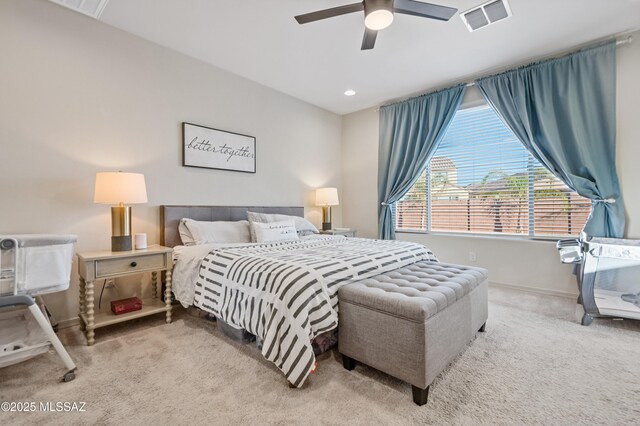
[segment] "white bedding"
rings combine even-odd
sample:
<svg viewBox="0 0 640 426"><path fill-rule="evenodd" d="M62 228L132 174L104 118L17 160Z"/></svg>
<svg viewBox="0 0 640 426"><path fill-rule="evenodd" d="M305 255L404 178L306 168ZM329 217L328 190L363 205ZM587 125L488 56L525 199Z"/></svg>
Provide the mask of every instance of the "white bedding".
<svg viewBox="0 0 640 426"><path fill-rule="evenodd" d="M172 290L176 298L185 308L193 305L194 299L195 286L199 273L201 263L205 256L215 249L258 245L261 243L214 243L189 246L174 246L173 257L174 265L172 277ZM344 236L314 235L310 235L299 238L302 240L321 238L344 238Z"/></svg>

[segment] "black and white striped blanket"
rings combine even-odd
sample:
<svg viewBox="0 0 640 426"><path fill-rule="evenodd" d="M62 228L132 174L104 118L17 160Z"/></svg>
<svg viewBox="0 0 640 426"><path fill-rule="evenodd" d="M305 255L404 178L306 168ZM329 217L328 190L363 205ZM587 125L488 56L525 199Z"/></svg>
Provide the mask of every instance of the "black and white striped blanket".
<svg viewBox="0 0 640 426"><path fill-rule="evenodd" d="M243 329L263 339L262 352L266 359L274 363L294 386L301 387L314 365L315 358L311 342L318 335L336 327L338 322L338 310L337 290L344 285L423 260L436 260L431 251L425 247L414 243L353 238L326 238L212 250L203 260L195 290L195 305L230 324Z"/></svg>

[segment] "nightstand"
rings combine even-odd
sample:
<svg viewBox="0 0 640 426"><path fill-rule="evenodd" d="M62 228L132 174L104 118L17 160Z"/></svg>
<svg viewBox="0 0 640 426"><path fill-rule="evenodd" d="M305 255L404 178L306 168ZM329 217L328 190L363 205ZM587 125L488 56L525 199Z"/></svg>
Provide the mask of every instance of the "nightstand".
<svg viewBox="0 0 640 426"><path fill-rule="evenodd" d="M344 228L342 229L323 230L319 231L320 234L331 235L342 235L346 237L355 237L356 231L356 229Z"/></svg>
<svg viewBox="0 0 640 426"><path fill-rule="evenodd" d="M94 345L94 329L166 311L166 322L171 323L171 291L172 249L155 245L147 249L122 252L101 251L95 252L78 253L78 265L80 278L79 315L85 334L88 346ZM152 272L152 298L143 299L143 306L141 310L118 315L108 312L94 312L94 284L96 280L117 278L143 272ZM166 271L165 302L161 300L157 291L158 275L159 271Z"/></svg>

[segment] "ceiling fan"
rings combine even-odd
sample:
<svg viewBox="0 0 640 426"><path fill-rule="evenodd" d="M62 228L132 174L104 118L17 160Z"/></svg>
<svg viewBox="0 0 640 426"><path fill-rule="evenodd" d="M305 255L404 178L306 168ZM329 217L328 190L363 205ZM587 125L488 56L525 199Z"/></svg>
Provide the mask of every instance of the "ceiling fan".
<svg viewBox="0 0 640 426"><path fill-rule="evenodd" d="M365 17L365 31L363 40L361 50L368 50L374 47L378 31L388 27L393 21L395 13L403 14L439 20L444 21L448 21L457 11L458 9L439 5L412 0L365 0L361 2L332 8L296 16L295 18L299 24L303 24L347 14L364 11Z"/></svg>

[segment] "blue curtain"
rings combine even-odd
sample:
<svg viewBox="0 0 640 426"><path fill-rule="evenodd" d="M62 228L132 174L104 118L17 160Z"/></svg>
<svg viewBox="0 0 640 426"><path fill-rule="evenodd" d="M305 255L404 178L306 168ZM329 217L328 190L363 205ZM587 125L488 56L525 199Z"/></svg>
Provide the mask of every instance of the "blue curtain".
<svg viewBox="0 0 640 426"><path fill-rule="evenodd" d="M378 169L379 218L379 235L381 239L395 239L393 204L401 199L417 180L441 140L460 105L465 91L465 84L380 108L379 164Z"/></svg>
<svg viewBox="0 0 640 426"><path fill-rule="evenodd" d="M534 157L572 189L593 202L593 208L584 230L589 235L603 237L622 237L624 233L625 215L615 164L615 153L616 121L615 116L616 70L615 41L583 50L561 58L542 62L494 76L477 80L476 84L488 102Z"/></svg>

